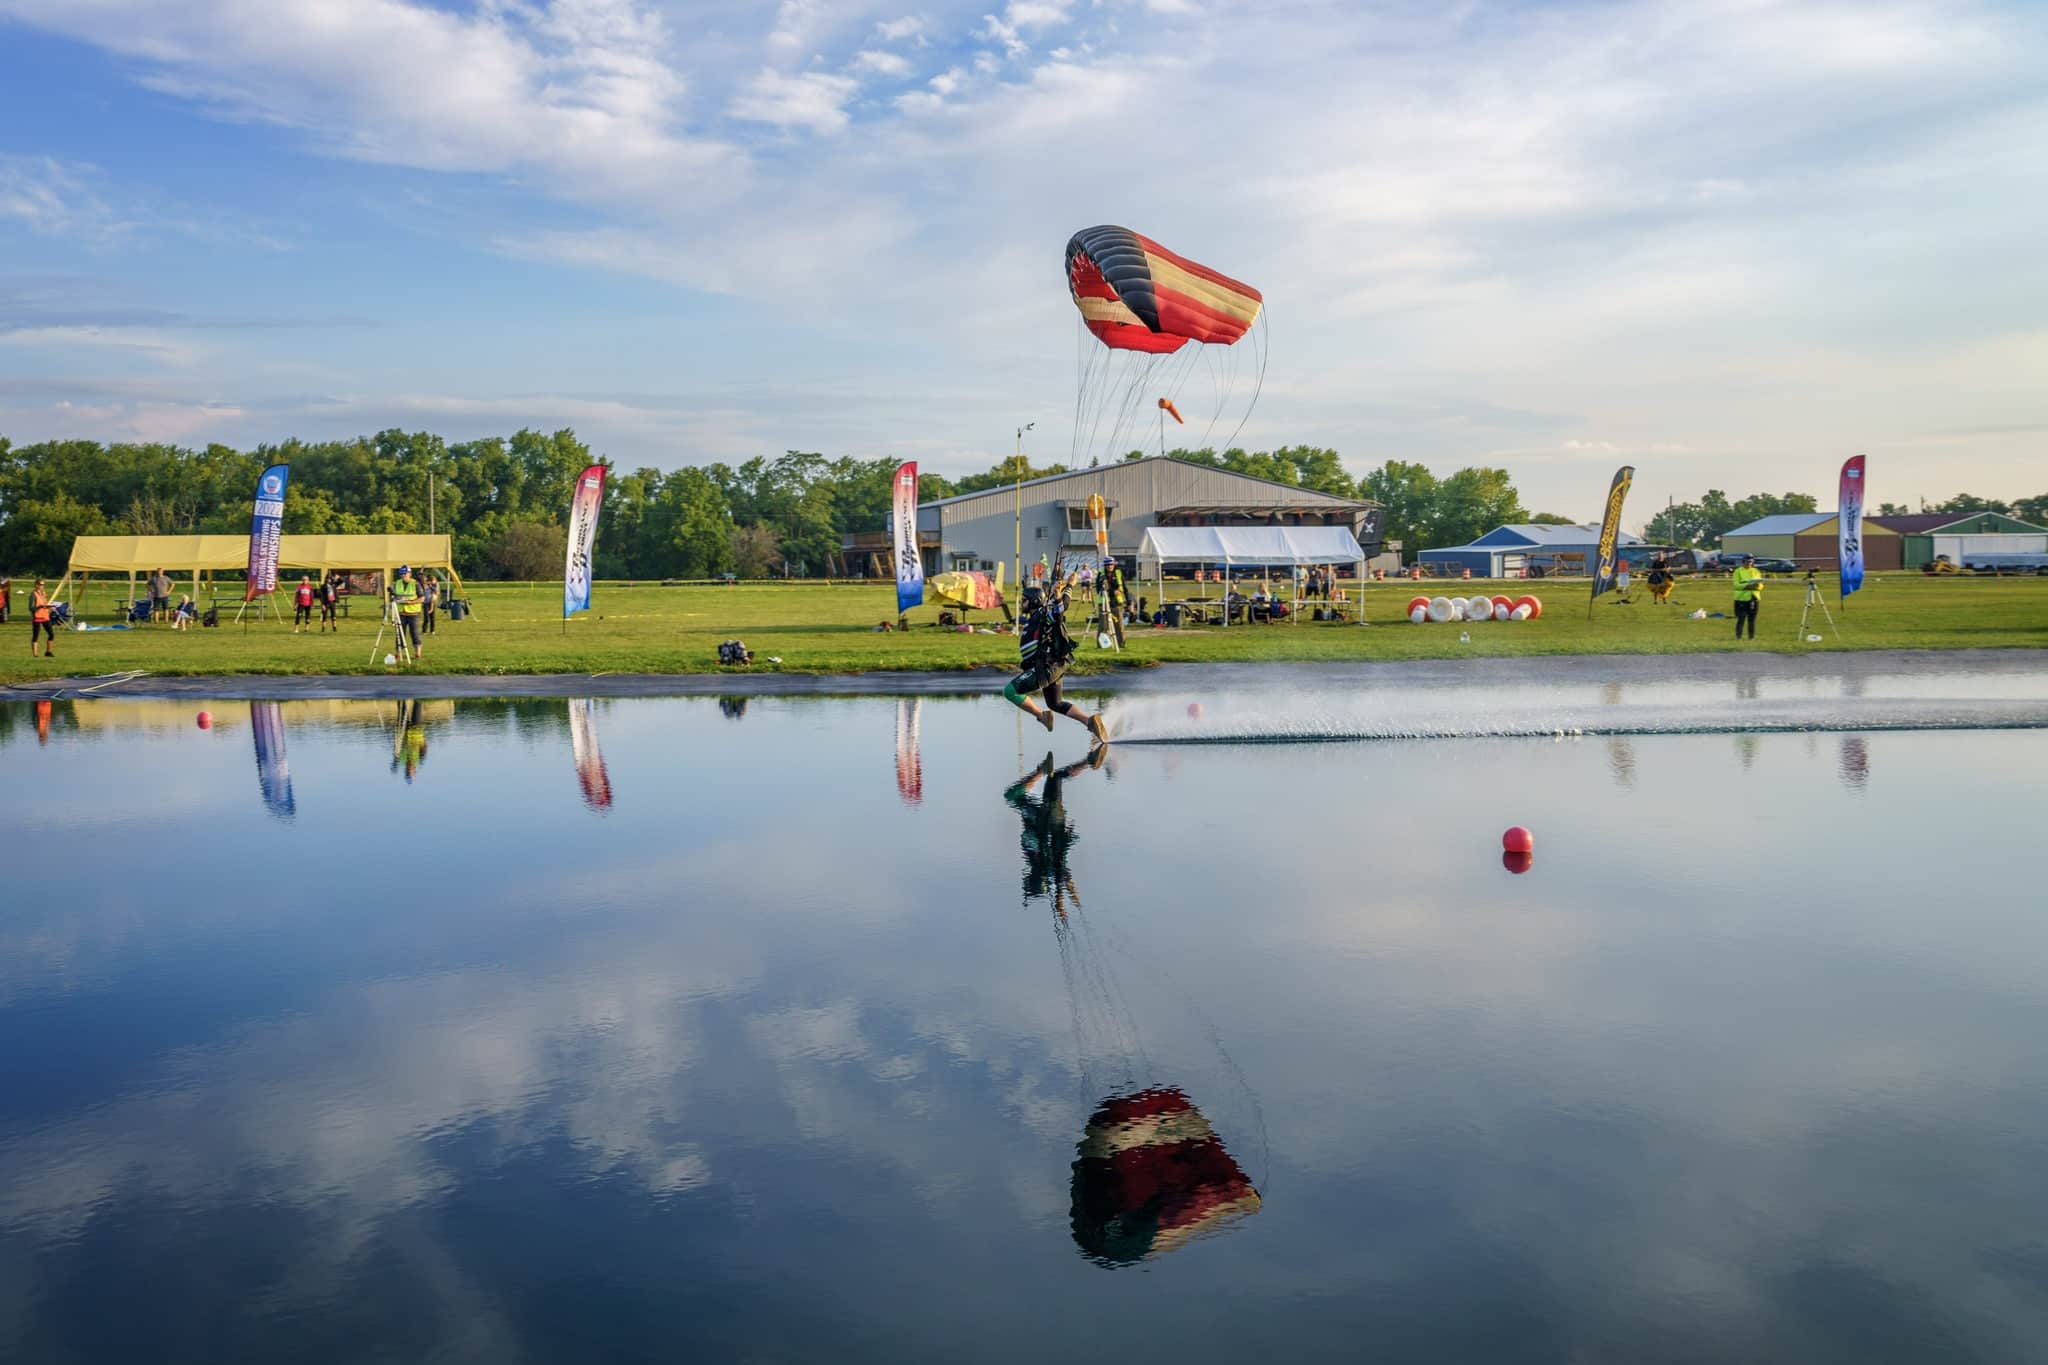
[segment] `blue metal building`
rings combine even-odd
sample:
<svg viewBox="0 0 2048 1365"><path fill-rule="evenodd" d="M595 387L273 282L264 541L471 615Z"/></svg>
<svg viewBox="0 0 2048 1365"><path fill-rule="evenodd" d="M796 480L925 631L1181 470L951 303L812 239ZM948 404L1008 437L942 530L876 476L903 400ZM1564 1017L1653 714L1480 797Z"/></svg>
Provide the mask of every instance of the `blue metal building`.
<svg viewBox="0 0 2048 1365"><path fill-rule="evenodd" d="M1469 568L1474 578L1516 578L1526 576L1587 573L1598 554L1599 525L1504 524L1466 545L1421 550L1417 560L1451 576ZM1642 544L1641 538L1622 532L1617 543L1622 546Z"/></svg>

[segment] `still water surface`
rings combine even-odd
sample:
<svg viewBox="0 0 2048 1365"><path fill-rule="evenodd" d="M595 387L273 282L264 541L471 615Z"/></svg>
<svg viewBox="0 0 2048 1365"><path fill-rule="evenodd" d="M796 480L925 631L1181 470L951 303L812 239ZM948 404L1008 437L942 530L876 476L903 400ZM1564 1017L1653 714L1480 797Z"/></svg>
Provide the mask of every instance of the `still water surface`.
<svg viewBox="0 0 2048 1365"><path fill-rule="evenodd" d="M2048 1332L2048 940L2037 851L2048 732L1857 732L1118 747L1092 767L1078 728L1049 737L989 699L217 703L205 733L187 702L0 704L10 858L0 928L0 1358L66 1360L856 1360L1933 1361L2041 1359ZM1498 834L1514 822L1537 831L1533 867L1504 868Z"/></svg>

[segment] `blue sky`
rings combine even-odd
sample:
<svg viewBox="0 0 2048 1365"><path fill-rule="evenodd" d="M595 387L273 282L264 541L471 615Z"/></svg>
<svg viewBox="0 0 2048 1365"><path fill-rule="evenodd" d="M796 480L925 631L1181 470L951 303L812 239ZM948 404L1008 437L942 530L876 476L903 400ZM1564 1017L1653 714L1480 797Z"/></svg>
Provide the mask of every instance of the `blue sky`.
<svg viewBox="0 0 2048 1365"><path fill-rule="evenodd" d="M670 466L793 449L907 457L954 475L988 466L1027 420L1041 462L1070 451L1078 348L1059 258L1072 230L1122 222L1264 289L1271 364L1242 444L1331 444L1359 471L1390 458L1506 464L1533 505L1590 517L1617 462L1638 464L1637 509L1708 488L1831 491L1842 457L1869 452L1873 500L2048 490L2048 28L2035 4L1692 0L1661 4L1244 4L1203 0L1016 0L954 4L588 0L0 0L0 434L238 443L426 427L455 438L570 425L619 463Z"/></svg>

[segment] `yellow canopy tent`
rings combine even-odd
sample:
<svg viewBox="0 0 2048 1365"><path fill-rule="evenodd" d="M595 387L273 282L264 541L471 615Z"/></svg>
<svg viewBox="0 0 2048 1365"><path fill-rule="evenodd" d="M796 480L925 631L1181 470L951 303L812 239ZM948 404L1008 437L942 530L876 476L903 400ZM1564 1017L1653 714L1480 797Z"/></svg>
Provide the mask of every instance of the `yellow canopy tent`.
<svg viewBox="0 0 2048 1365"><path fill-rule="evenodd" d="M61 597L74 574L79 578L81 596L90 573L126 574L132 601L136 578L160 568L179 577L190 576L194 598L200 594L202 577L213 572L245 570L250 550L247 534L158 536L83 536L75 538L67 570L56 595ZM451 537L444 534L339 534L335 535L285 535L280 538L279 571L379 570L388 582L398 565L444 570L460 594L464 590L451 560Z"/></svg>

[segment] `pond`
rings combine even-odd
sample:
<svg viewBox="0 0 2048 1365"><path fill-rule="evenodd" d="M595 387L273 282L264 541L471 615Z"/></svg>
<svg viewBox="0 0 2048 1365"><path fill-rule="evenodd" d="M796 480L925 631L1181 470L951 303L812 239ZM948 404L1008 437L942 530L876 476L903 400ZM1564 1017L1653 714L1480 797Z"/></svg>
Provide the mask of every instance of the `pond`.
<svg viewBox="0 0 2048 1365"><path fill-rule="evenodd" d="M10 860L0 924L0 1358L27 1360L864 1360L1919 1361L2033 1358L2048 1335L2048 932L2037 860L2047 674L1988 679L1863 676L1854 688L1763 677L1674 694L1598 679L1510 696L1427 686L1370 695L1155 682L1108 703L1125 739L1094 763L1078 726L1048 736L990 697L0 702ZM1533 829L1534 860L1507 866L1501 830Z"/></svg>

